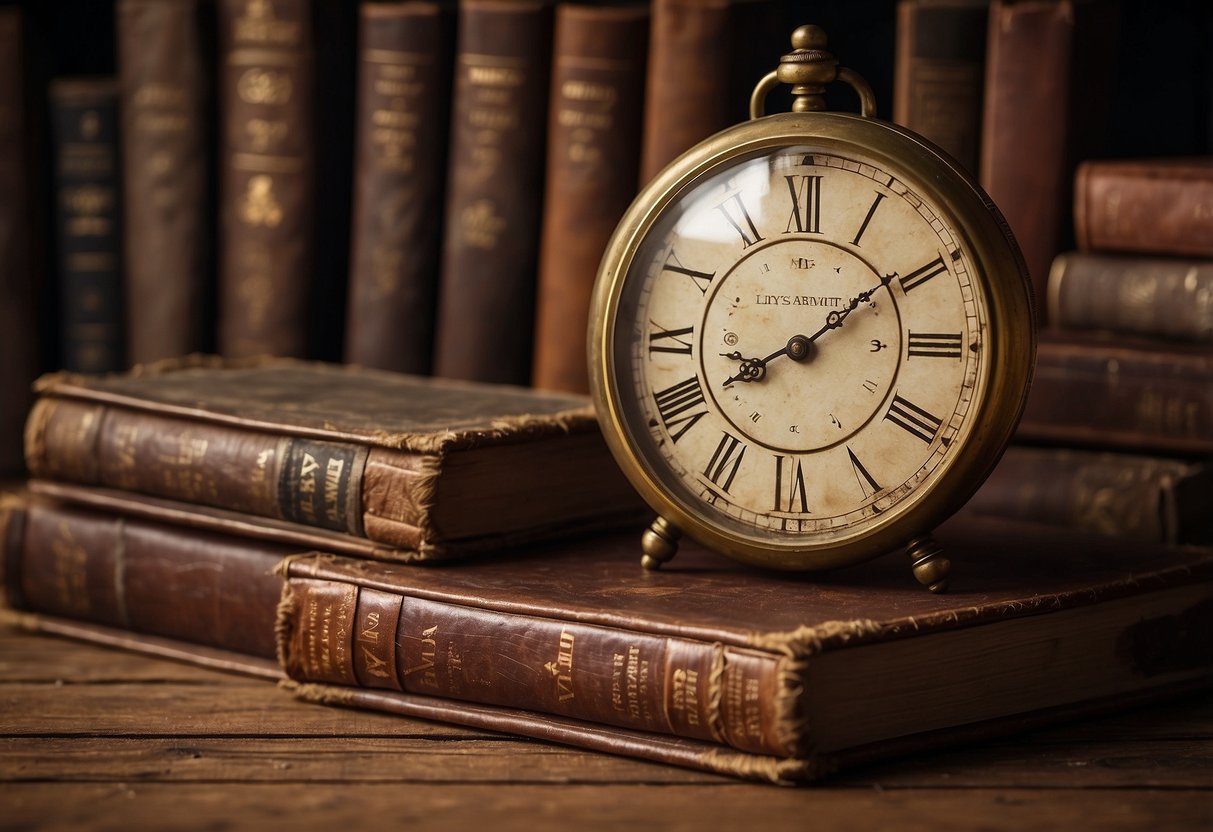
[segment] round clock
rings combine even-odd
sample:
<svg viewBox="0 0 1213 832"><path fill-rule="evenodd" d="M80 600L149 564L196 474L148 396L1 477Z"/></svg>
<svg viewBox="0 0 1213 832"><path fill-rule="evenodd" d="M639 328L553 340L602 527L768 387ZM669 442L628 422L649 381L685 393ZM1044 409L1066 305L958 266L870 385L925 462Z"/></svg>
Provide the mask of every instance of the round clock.
<svg viewBox="0 0 1213 832"><path fill-rule="evenodd" d="M1004 450L1021 414L1034 362L1035 340L1030 284L1018 248L996 208L967 174L933 145L903 128L869 117L875 108L866 82L835 62L818 27L800 27L792 37L794 49L755 90L752 120L715 135L681 156L644 189L624 216L605 253L593 296L589 345L591 388L607 442L628 478L659 516L643 537L644 563L652 568L673 556L682 533L743 562L781 569L817 570L845 565L907 546L916 578L937 592L945 587L950 563L930 537L934 528L972 496ZM823 112L822 83L844 80L858 91L864 115ZM793 112L761 117L765 94L780 81L793 84Z"/></svg>

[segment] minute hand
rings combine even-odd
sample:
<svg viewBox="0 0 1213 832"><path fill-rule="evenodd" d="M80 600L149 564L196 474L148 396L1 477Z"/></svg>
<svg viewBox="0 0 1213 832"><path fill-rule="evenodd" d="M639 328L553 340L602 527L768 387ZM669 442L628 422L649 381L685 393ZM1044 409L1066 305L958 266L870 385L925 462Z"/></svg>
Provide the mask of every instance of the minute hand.
<svg viewBox="0 0 1213 832"><path fill-rule="evenodd" d="M848 316L862 303L867 302L880 288L888 286L897 276L896 272L882 277L877 285L859 294L850 300L847 306L843 309L830 312L825 323L818 331L808 338L809 342L814 342L827 331L841 327Z"/></svg>

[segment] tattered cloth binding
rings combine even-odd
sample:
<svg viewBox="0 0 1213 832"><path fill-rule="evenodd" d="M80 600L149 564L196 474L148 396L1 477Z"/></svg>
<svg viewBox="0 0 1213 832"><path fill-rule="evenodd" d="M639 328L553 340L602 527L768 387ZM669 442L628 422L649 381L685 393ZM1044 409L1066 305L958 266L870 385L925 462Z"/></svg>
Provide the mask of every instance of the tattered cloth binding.
<svg viewBox="0 0 1213 832"><path fill-rule="evenodd" d="M26 462L34 477L173 501L179 515L196 506L203 515L214 509L348 535L377 544L369 555L395 559L434 559L607 526L637 515L643 506L610 457L587 398L507 386L423 378L344 366L279 359L229 360L195 356L100 378L60 374L41 378L26 429Z"/></svg>
<svg viewBox="0 0 1213 832"><path fill-rule="evenodd" d="M778 783L809 781L838 768L1207 686L1213 678L1207 634L1213 621L1213 550L1149 545L1006 523L951 522L938 533L956 565L955 590L944 597L925 592L911 579L903 557L893 556L823 576L775 575L739 566L690 544L660 573L641 568L634 533L516 550L505 556L432 569L292 551L289 547L36 500L9 503L0 518L6 593L26 627L267 676L276 652L296 695L309 700L394 712Z"/></svg>

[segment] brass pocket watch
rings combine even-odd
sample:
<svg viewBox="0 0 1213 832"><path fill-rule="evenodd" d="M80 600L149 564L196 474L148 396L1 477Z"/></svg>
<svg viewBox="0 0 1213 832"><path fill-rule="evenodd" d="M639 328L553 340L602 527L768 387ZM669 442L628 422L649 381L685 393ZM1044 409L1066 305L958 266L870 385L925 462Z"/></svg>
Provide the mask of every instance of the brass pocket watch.
<svg viewBox="0 0 1213 832"><path fill-rule="evenodd" d="M737 560L776 569L817 570L849 564L907 546L916 578L936 592L945 588L949 563L930 537L934 528L973 495L1007 445L1023 409L1036 353L1031 291L1022 256L1004 220L981 188L946 155L908 130L873 118L875 105L867 82L832 58L820 28L804 25L792 35L793 50L754 90L750 121L724 130L683 154L641 192L619 224L602 261L592 301L589 343L591 390L607 442L627 477L659 516L643 537L644 563L653 568L674 555L681 533ZM822 111L824 83L847 82L859 93L862 115ZM762 116L766 95L778 82L793 84L793 112Z"/></svg>

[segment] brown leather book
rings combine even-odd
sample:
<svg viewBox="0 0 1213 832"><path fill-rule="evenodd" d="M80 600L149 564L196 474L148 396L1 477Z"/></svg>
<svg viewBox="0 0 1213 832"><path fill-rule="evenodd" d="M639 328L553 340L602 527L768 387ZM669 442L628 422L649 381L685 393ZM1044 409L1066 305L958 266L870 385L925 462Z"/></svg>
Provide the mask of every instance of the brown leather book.
<svg viewBox="0 0 1213 832"><path fill-rule="evenodd" d="M1075 38L1075 3L1070 0L1029 0L1022 2L995 0L990 4L980 167L980 182L1003 213L1022 250L1037 297L1044 297L1049 266L1062 247L1065 207L1070 201L1070 175L1067 165L1071 101L1071 60Z"/></svg>
<svg viewBox="0 0 1213 832"><path fill-rule="evenodd" d="M1076 334L1043 333L1039 343L1033 384L1016 436L1021 439L1105 449L1180 454L1213 453L1213 349L1149 341Z"/></svg>
<svg viewBox="0 0 1213 832"><path fill-rule="evenodd" d="M287 577L281 600L270 592L269 547L243 540L37 503L11 505L0 521L11 602L43 615L27 625L164 654L177 641L178 657L216 660L192 645L265 656L275 631L279 657L301 698L451 722L782 784L814 779L842 767L959 741L970 741L1208 685L1213 678L1203 638L1213 603L1213 556L1208 549L1163 547L1023 524L953 520L939 534L965 573L948 596L925 593L910 580L904 558L891 556L827 577L775 575L735 565L688 543L668 570L647 573L639 564L636 535L603 537L559 546L519 549L511 558L440 569L376 564L327 555L288 557L277 570Z"/></svg>
<svg viewBox="0 0 1213 832"><path fill-rule="evenodd" d="M447 196L434 363L435 375L476 381L527 384L530 378L536 278L545 156L544 144L551 45L551 8L549 3L494 0L464 0L459 9Z"/></svg>
<svg viewBox="0 0 1213 832"><path fill-rule="evenodd" d="M60 303L60 365L69 372L98 373L120 370L124 367L125 324L123 310L121 246L121 185L118 142L118 86L113 78L73 78L53 80L49 92L55 164L58 288Z"/></svg>
<svg viewBox="0 0 1213 832"><path fill-rule="evenodd" d="M1088 161L1079 165L1075 178L1074 210L1077 241L1081 250L1099 252L1129 252L1213 258L1213 157L1186 159Z"/></svg>
<svg viewBox="0 0 1213 832"><path fill-rule="evenodd" d="M197 358L98 379L61 375L43 378L26 429L26 460L32 474L41 478L110 488L341 532L432 559L521 540L577 532L589 525L635 516L639 501L612 461L586 397L538 393L529 389L429 379L343 366L283 360L233 361Z"/></svg>
<svg viewBox="0 0 1213 832"><path fill-rule="evenodd" d="M0 504L0 571L9 608L40 613L16 622L34 629L271 677L276 676L274 627L276 607L284 582L274 571L282 559L309 550L146 522L117 515L64 506L45 500L22 500L10 497Z"/></svg>
<svg viewBox="0 0 1213 832"><path fill-rule="evenodd" d="M1163 457L1062 448L1039 448L1012 446L963 511L978 515L1037 522L1143 541L1192 544L1213 544L1213 469L1203 463Z"/></svg>
<svg viewBox="0 0 1213 832"><path fill-rule="evenodd" d="M548 157L539 268L532 384L538 388L583 393L589 392L586 345L590 297L602 254L618 222L635 195L640 146L641 114L649 22L647 6L605 7L564 5L557 8L548 127Z"/></svg>
<svg viewBox="0 0 1213 832"><path fill-rule="evenodd" d="M304 356L308 347L306 329L314 252L314 59L309 0L220 0L218 7L219 73L221 230L220 234L218 344L223 355L238 357L257 355Z"/></svg>
<svg viewBox="0 0 1213 832"><path fill-rule="evenodd" d="M453 22L451 13L438 3L405 2L386 4L365 4L360 7L359 69L350 272L344 360L379 369L422 374L430 372L441 243L441 201L445 180Z"/></svg>
<svg viewBox="0 0 1213 832"><path fill-rule="evenodd" d="M1053 709L1137 695L1147 690L1213 681L1201 627L1213 624L1213 553L1077 535L1043 527L950 523L938 537L964 570L956 591L939 597L914 586L903 556L892 556L829 577L774 575L731 565L695 546L682 550L668 571L648 572L639 565L636 537L607 538L441 571L315 557L290 561L278 629L282 665L306 698L474 724L467 702L548 719L506 725L510 730L544 739L588 744L567 725L597 726L595 748L777 782L813 779L844 765L1007 729L999 720L1032 720Z"/></svg>
<svg viewBox="0 0 1213 832"><path fill-rule="evenodd" d="M210 345L212 320L209 314L211 293L212 205L208 197L210 178L209 140L211 75L209 6L196 0L118 0L116 12L120 73L124 185L125 274L128 356L132 363L144 363L204 350Z"/></svg>
<svg viewBox="0 0 1213 832"><path fill-rule="evenodd" d="M1213 343L1213 261L1154 256L1105 255L1070 251L1055 258L1049 277L1048 308L1049 318L1057 328L1065 330L1105 330L1124 334Z"/></svg>
<svg viewBox="0 0 1213 832"><path fill-rule="evenodd" d="M894 121L929 139L955 158L968 172L977 173L981 132L988 7L986 0L900 0L897 9L897 38L894 72Z"/></svg>
<svg viewBox="0 0 1213 832"><path fill-rule="evenodd" d="M26 143L28 126L25 91L26 74L21 10L15 7L0 8L0 195L0 281L0 384L0 475L19 472L23 466L19 436L31 399L31 384L38 372L39 360L36 302L38 289L31 247L32 231L30 219L34 211L28 177L32 166Z"/></svg>

